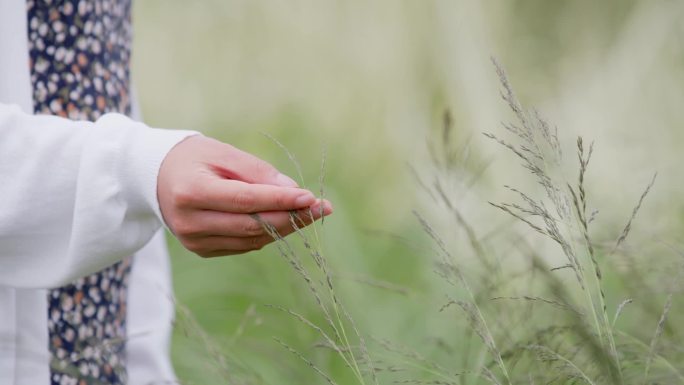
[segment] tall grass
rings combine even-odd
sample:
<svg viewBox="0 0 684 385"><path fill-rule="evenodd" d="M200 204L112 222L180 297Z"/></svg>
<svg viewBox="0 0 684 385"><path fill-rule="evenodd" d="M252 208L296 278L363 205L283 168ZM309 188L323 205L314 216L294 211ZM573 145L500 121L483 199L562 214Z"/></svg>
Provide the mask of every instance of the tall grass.
<svg viewBox="0 0 684 385"><path fill-rule="evenodd" d="M670 254L651 247L642 247L679 271L658 279L668 281L664 286L647 282L650 277L633 256L634 248L627 248L630 232L655 183L655 176L646 186L622 228L602 229L601 233L615 233L614 240L594 240L594 227L602 224L597 210L591 209L591 186L586 184L595 145L579 137L574 141L574 153L564 154L564 137L538 111L524 107L516 96L502 67L494 61L504 100L516 121L503 124L500 130L483 134L499 144L517 160L535 182L526 188L504 185L513 198L509 201L482 203L481 210L495 209L522 225L502 230L510 233L506 238L481 234L446 186L445 173L455 173L464 179L462 186L470 189L490 163L466 170L464 152L452 148L453 120L446 111L437 144L430 147L432 167L441 171L434 180L426 180L415 172L418 184L455 226L442 228L433 225L427 214L415 209L416 219L433 244L434 271L447 285L442 307L420 317L454 317L453 327L440 343L458 350L433 350L429 357L419 353L420 347L407 347L400 341L386 341L360 329L337 289L336 275L327 261L321 241L322 222L303 229L303 219L291 213L294 235L285 239L271 225L254 216L276 240L277 252L303 284L317 315L314 320L297 309L275 304L267 307L290 316L294 326L311 330L320 338L314 348L333 352L350 376L330 372L309 353L295 348L284 338L274 336L274 348L279 346L328 384L404 384L479 385L548 384L635 385L684 383L684 353L678 328L670 322L682 278L680 256L676 245ZM257 369L228 364L205 333L199 332L227 384L263 384ZM296 166L301 177L302 173L294 156L276 141ZM323 195L324 159L318 184ZM465 240L454 248L449 238ZM654 297L664 305L654 306ZM628 315L633 322L621 322Z"/></svg>
<svg viewBox="0 0 684 385"><path fill-rule="evenodd" d="M614 268L607 257L621 254L620 248L626 240L638 212L655 181L654 177L638 200L626 225L615 241L607 249L592 240L592 230L598 211L588 211L590 193L585 181L594 149L593 143L587 146L581 136L576 140L577 177L567 177L566 164L558 132L535 109L526 109L516 97L505 73L500 65L494 62L502 89L502 97L517 120L513 123L503 123L503 133L485 133L486 137L495 141L512 154L531 175L539 188L530 193L513 186L505 186L516 199L509 202L489 202L492 206L509 215L529 229L554 244L566 261L560 266L549 266L542 254L550 251L543 247L538 252L529 245L528 236L524 233L511 245L531 267L521 275L533 283L535 292L520 294L521 285L507 284L520 278L521 273L506 273L511 266L501 265L491 268L496 259L487 253L495 248L482 242L459 210L458 205L443 192L438 180L432 185L430 194L440 197L445 207L454 214L457 224L465 233L480 267L491 272L499 282L472 285L474 278L460 266L468 264L466 258L456 259L438 233L420 214L416 214L425 231L436 243L440 257L440 274L456 287L458 295L450 298L442 310L456 304L468 320L489 356L489 361L464 370L477 380L470 382L462 375L450 377L450 383L492 383L497 384L534 383L641 384L682 382L680 354L676 351L658 355L660 370L652 371L656 346L667 322L672 303L672 292L666 295L664 308L657 319L650 343L630 334L636 330L619 330L615 322L632 299L626 299L614 308L608 303L607 294L606 270ZM610 271L615 278L631 282L647 273L632 266L626 271ZM523 325L492 324L491 319L504 317L512 322L521 313L529 317ZM535 304L534 311L530 312L520 302ZM653 314L644 313L638 319L653 319ZM445 123L443 137L448 137L449 125ZM517 291L512 293L501 293L501 288ZM676 273L675 286L681 280ZM623 293L609 293L616 298Z"/></svg>

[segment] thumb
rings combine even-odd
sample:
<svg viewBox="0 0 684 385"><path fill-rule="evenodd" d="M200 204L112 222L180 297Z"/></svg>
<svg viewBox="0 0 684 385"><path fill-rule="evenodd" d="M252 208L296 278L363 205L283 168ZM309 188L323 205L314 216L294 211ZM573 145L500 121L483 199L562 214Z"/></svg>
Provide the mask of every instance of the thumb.
<svg viewBox="0 0 684 385"><path fill-rule="evenodd" d="M273 166L267 162L257 157L246 152L224 143L220 143L223 156L222 155L220 164L214 164L215 171L222 177L254 184L263 184L274 185L284 187L298 187L298 184L292 179L286 175L281 173Z"/></svg>

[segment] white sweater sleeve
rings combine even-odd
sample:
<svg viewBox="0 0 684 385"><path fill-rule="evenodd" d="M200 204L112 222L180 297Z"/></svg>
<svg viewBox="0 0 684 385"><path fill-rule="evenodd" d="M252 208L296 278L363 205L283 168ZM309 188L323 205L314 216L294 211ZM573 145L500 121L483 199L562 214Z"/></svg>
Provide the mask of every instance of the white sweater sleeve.
<svg viewBox="0 0 684 385"><path fill-rule="evenodd" d="M172 146L196 132L153 129L118 114L107 114L95 122L76 122L52 116L34 116L24 113L17 107L0 104L0 286L45 288L63 285L78 277L95 272L133 253L145 245L162 224L156 193L157 174L162 161Z"/></svg>

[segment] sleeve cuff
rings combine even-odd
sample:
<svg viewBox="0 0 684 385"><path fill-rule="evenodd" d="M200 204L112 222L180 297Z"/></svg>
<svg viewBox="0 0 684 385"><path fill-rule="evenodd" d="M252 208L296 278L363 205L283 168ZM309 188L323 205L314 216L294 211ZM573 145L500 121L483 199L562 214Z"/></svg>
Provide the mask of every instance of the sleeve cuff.
<svg viewBox="0 0 684 385"><path fill-rule="evenodd" d="M130 206L129 211L142 216L154 214L161 224L165 224L160 209L157 193L157 183L160 167L168 152L179 143L190 136L201 135L197 132L186 130L176 130L151 128L141 123L135 122L131 125L130 119L127 124L132 126L127 135L126 146L122 151L122 167L120 176L122 180L122 187L124 198ZM125 117L110 117L116 119Z"/></svg>

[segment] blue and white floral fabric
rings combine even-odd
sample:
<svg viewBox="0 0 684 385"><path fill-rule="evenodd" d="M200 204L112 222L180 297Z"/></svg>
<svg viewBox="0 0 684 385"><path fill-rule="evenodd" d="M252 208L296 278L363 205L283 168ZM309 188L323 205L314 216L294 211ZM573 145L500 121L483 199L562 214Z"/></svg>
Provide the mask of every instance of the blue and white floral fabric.
<svg viewBox="0 0 684 385"><path fill-rule="evenodd" d="M28 34L34 109L35 113L57 115L76 120L95 120L106 112L131 113L129 69L131 42L131 0L27 0ZM49 348L51 356L51 385L126 384L125 354L127 285L133 259L129 258L104 270L66 286L48 291L48 310Z"/></svg>

